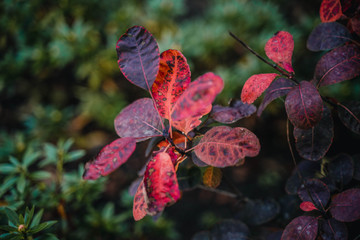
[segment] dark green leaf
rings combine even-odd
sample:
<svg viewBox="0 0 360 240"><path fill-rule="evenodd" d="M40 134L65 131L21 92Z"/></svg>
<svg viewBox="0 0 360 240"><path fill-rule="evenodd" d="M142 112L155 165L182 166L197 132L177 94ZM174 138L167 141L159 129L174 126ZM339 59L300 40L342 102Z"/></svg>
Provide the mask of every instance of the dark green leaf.
<svg viewBox="0 0 360 240"><path fill-rule="evenodd" d="M12 232L17 231L17 228L15 227L10 226L6 225L0 225L0 230L7 231L8 232Z"/></svg>
<svg viewBox="0 0 360 240"><path fill-rule="evenodd" d="M31 223L30 228L32 228L38 225L39 224L43 213L43 209L41 209L34 217Z"/></svg>
<svg viewBox="0 0 360 240"><path fill-rule="evenodd" d="M29 230L29 233L34 234L41 231L51 227L53 225L58 221L48 221L43 223L42 223L34 227Z"/></svg>
<svg viewBox="0 0 360 240"><path fill-rule="evenodd" d="M21 194L24 193L25 188L26 184L26 181L25 176L21 175L18 179L17 184L17 189Z"/></svg>
<svg viewBox="0 0 360 240"><path fill-rule="evenodd" d="M65 162L69 162L74 161L79 159L85 155L85 151L83 150L75 150L77 151L73 151L67 154L65 158Z"/></svg>
<svg viewBox="0 0 360 240"><path fill-rule="evenodd" d="M8 218L9 222L14 223L12 224L17 225L19 224L19 220L18 216L15 211L14 211L11 209L7 207L5 208L4 209L6 214Z"/></svg>
<svg viewBox="0 0 360 240"><path fill-rule="evenodd" d="M27 207L26 209L25 216L25 226L28 227L32 218L34 214L35 207L33 206L31 210L30 211Z"/></svg>
<svg viewBox="0 0 360 240"><path fill-rule="evenodd" d="M50 173L46 171L37 171L31 174L30 175L31 178L35 180L42 180L47 179L51 177L51 173Z"/></svg>
<svg viewBox="0 0 360 240"><path fill-rule="evenodd" d="M10 164L0 164L0 173L7 174L11 173L16 171L16 167Z"/></svg>
<svg viewBox="0 0 360 240"><path fill-rule="evenodd" d="M40 152L35 152L30 148L28 148L23 158L23 165L26 167L30 166L32 164L39 158L40 154Z"/></svg>

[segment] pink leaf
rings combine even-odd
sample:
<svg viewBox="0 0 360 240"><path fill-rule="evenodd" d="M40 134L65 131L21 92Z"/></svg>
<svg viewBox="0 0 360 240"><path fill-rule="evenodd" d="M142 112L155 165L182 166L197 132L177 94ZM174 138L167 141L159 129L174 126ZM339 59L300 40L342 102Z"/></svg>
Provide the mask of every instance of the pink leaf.
<svg viewBox="0 0 360 240"><path fill-rule="evenodd" d="M294 43L293 38L291 34L285 31L279 31L271 38L268 41L265 46L265 52L267 56L281 67L285 69L286 71L290 72L294 72L293 68L292 67L292 56L294 47Z"/></svg>
<svg viewBox="0 0 360 240"><path fill-rule="evenodd" d="M105 176L116 170L120 166L127 161L134 151L136 147L136 142L134 138L119 138L103 148L97 156L94 161L86 163L85 170L83 175L83 179L88 180L95 180L101 176Z"/></svg>
<svg viewBox="0 0 360 240"><path fill-rule="evenodd" d="M300 205L300 209L306 212L313 211L313 210L317 210L317 209L312 202L308 201L304 201L306 202L302 202Z"/></svg>
<svg viewBox="0 0 360 240"><path fill-rule="evenodd" d="M278 75L278 74L273 73L269 73L267 74L259 74L251 76L245 83L242 90L241 96L241 100L245 103L251 104L252 103L268 88L271 83Z"/></svg>
<svg viewBox="0 0 360 240"><path fill-rule="evenodd" d="M142 180L139 185L135 194L133 202L133 216L135 220L136 221L140 220L144 217L146 216L147 212L146 213L147 205L144 195L146 194L144 185L144 181Z"/></svg>

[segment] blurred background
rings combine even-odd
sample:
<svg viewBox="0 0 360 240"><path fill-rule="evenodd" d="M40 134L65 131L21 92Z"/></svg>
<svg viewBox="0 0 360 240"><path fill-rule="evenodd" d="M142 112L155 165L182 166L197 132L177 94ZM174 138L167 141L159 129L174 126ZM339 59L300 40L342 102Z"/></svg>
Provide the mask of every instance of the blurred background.
<svg viewBox="0 0 360 240"><path fill-rule="evenodd" d="M129 161L112 175L94 182L84 182L81 177L84 164L93 158L102 147L117 138L113 125L114 118L125 106L139 98L149 96L146 92L127 81L118 69L115 45L119 37L131 26L141 25L148 29L156 39L161 52L170 48L180 50L189 63L193 80L203 73L211 71L221 76L225 82L224 91L217 97L216 102L225 105L232 99L239 98L243 84L252 74L274 72L231 38L227 32L232 32L264 57L264 44L276 32L282 30L290 32L294 36L295 45L293 64L298 80L312 80L314 68L322 53L312 53L306 49L306 40L311 31L320 21L318 12L321 1L251 0L136 0L132 1L62 0L55 1L39 0L1 0L0 7L0 163L5 164L11 163L16 167L0 170L0 205L22 210L27 206L35 205L37 209L44 209L44 218L59 221L51 230L61 239L190 239L196 232L209 229L219 220L234 217L233 210L239 204L235 199L212 192L187 187L180 201L165 210L164 214L155 222L150 216L139 222L132 220L132 198L128 192L128 187L137 177L137 173L146 161L144 154L147 142L138 145L136 152ZM262 147L261 155L247 160L244 166L224 169L224 173L244 195L253 198L271 198L280 199L285 196L284 185L293 167L286 139L286 114L281 100L277 100L266 109L261 118L254 116L240 121L233 125L247 127L259 137ZM360 140L340 125L336 131L335 142L329 154L340 151L354 154ZM360 100L360 82L352 80L321 90L340 99L351 99ZM283 228L296 213L296 209L274 220L271 226L275 230ZM184 163L183 172L189 172L191 167ZM0 222L6 222L3 214Z"/></svg>

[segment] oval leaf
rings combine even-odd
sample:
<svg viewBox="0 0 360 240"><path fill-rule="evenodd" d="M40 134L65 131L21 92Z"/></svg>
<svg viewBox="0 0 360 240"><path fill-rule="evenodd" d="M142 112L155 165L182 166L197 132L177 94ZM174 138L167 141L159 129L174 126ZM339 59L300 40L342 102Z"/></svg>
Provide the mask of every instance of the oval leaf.
<svg viewBox="0 0 360 240"><path fill-rule="evenodd" d="M319 123L313 127L309 129L305 130L295 127L293 133L294 135L296 148L300 156L305 159L313 161L317 161L324 157L331 145L333 140L334 134L334 125L332 117L329 108L324 105L323 115Z"/></svg>
<svg viewBox="0 0 360 240"><path fill-rule="evenodd" d="M83 179L88 180L95 180L101 176L105 176L116 170L120 166L127 161L134 151L136 147L136 142L134 138L120 138L107 145L101 150L97 156L94 161L86 163L85 167L85 171L83 175Z"/></svg>
<svg viewBox="0 0 360 240"><path fill-rule="evenodd" d="M349 44L337 48L326 54L320 59L316 66L315 71L315 78L318 87L329 85L348 80L352 79L359 75L360 75L360 48L353 44Z"/></svg>
<svg viewBox="0 0 360 240"><path fill-rule="evenodd" d="M323 240L341 240L348 239L348 232L345 223L341 222L338 221L333 218L329 219L325 219L320 222L320 234Z"/></svg>
<svg viewBox="0 0 360 240"><path fill-rule="evenodd" d="M301 200L305 202L313 202L318 210L319 209L325 210L327 204L330 198L330 192L326 184L325 184L321 181L317 179L307 179L304 184L301 185L298 191L298 194Z"/></svg>
<svg viewBox="0 0 360 240"><path fill-rule="evenodd" d="M151 215L154 215L164 210L165 206L176 202L180 197L180 193L175 171L171 158L168 153L160 152L151 159L148 164L145 173L144 178L144 182L147 195L147 201L148 206L147 213Z"/></svg>
<svg viewBox="0 0 360 240"><path fill-rule="evenodd" d="M152 99L148 98L143 98L137 100L122 110L114 120L115 129L117 133L120 137L131 137L136 138L137 142L143 141L150 138L154 136L162 136L161 120L154 106Z"/></svg>
<svg viewBox="0 0 360 240"><path fill-rule="evenodd" d="M152 87L152 93L155 101L157 105L157 108L161 116L165 118L170 120L172 109L176 101L189 85L191 80L190 78L191 74L187 61L180 51L170 49L160 54L160 66L158 74L156 79Z"/></svg>
<svg viewBox="0 0 360 240"><path fill-rule="evenodd" d="M301 239L312 240L316 239L317 234L318 230L318 221L315 217L307 216L301 216L292 220L286 227L282 235L281 240L288 240Z"/></svg>
<svg viewBox="0 0 360 240"><path fill-rule="evenodd" d="M342 188L349 183L352 179L354 171L354 164L353 160L350 155L344 154L340 154L338 155L329 161L328 168L329 177L341 188Z"/></svg>
<svg viewBox="0 0 360 240"><path fill-rule="evenodd" d="M215 105L212 110L210 117L214 119L215 121L227 124L230 124L235 122L243 118L247 117L251 115L256 111L256 107L254 105L250 104L243 103L242 101L238 100L231 105L233 106L226 107L218 105Z"/></svg>
<svg viewBox="0 0 360 240"><path fill-rule="evenodd" d="M322 0L322 2L320 8L320 18L322 22L333 22L337 20L341 17L342 13L341 3L340 0Z"/></svg>
<svg viewBox="0 0 360 240"><path fill-rule="evenodd" d="M280 206L278 202L272 199L266 199L262 200L250 200L245 203L241 210L237 213L236 218L237 218L245 222L250 225L257 226L261 225L274 219L280 212Z"/></svg>
<svg viewBox="0 0 360 240"><path fill-rule="evenodd" d="M248 240L249 238L250 232L247 226L247 225L240 221L228 219L227 220L223 220L215 225L211 232L212 236L211 240L235 240L233 239L242 240Z"/></svg>
<svg viewBox="0 0 360 240"><path fill-rule="evenodd" d="M212 188L216 188L220 185L222 177L222 173L221 169L210 166L206 168L204 173L203 176L203 181L204 185Z"/></svg>
<svg viewBox="0 0 360 240"><path fill-rule="evenodd" d="M187 118L193 118L198 116L207 109L209 105L213 102L218 93L222 91L224 84L222 78L210 72L199 77L193 82L191 82L189 86L183 94L179 98L176 102L173 108L173 111L171 115L173 121L179 121L183 120Z"/></svg>
<svg viewBox="0 0 360 240"><path fill-rule="evenodd" d="M335 22L331 22L327 23L322 23L315 28L311 33L307 41L307 48L312 51L330 50L347 42L351 40L352 36L346 27L339 23Z"/></svg>
<svg viewBox="0 0 360 240"><path fill-rule="evenodd" d="M360 102L354 101L349 101L351 102L342 103L338 103L338 108L337 106L338 114L338 115L343 124L349 129L355 133L360 134Z"/></svg>
<svg viewBox="0 0 360 240"><path fill-rule="evenodd" d="M349 189L345 191L334 196L330 205L330 211L333 217L337 220L343 222L351 222L360 219L360 189L355 188L353 189Z"/></svg>
<svg viewBox="0 0 360 240"><path fill-rule="evenodd" d="M270 59L289 72L294 72L293 68L292 67L292 56L294 47L294 43L293 38L291 34L285 31L280 31L276 33L275 33L273 37L269 39L265 46L265 52L269 59Z"/></svg>
<svg viewBox="0 0 360 240"><path fill-rule="evenodd" d="M272 73L268 73L266 74L259 74L251 76L245 83L242 89L241 96L241 100L245 103L251 104L252 103L268 88L271 83L278 75L279 74Z"/></svg>
<svg viewBox="0 0 360 240"><path fill-rule="evenodd" d="M223 167L232 166L236 165L239 160L244 158L247 156L253 157L259 154L260 148L260 144L258 138L252 132L245 128L237 127L239 128L233 128L225 126L217 126L208 131L200 141L198 145L195 146L195 153L200 159L202 161L209 165L216 167Z"/></svg>
<svg viewBox="0 0 360 240"><path fill-rule="evenodd" d="M304 201L306 202L302 202L300 205L300 209L306 212L313 211L313 210L317 210L317 209L312 202L308 201Z"/></svg>
<svg viewBox="0 0 360 240"><path fill-rule="evenodd" d="M284 96L290 92L293 88L295 86L294 82L288 79L284 78L279 78L274 80L266 90L264 96L263 100L258 109L257 114L259 116L261 115L263 111L267 106L270 103L274 100L279 97Z"/></svg>
<svg viewBox="0 0 360 240"><path fill-rule="evenodd" d="M311 83L306 81L302 81L299 85L293 88L288 94L285 101L285 106L288 117L294 126L303 129L308 129L314 126L320 121L322 117L323 107L323 103L320 95L316 88Z"/></svg>
<svg viewBox="0 0 360 240"><path fill-rule="evenodd" d="M145 200L145 193L146 195L143 178L138 187L134 197L133 204L133 216L135 221L138 221L145 217L147 213L146 211L147 209L147 204Z"/></svg>
<svg viewBox="0 0 360 240"><path fill-rule="evenodd" d="M118 57L118 64L121 71L128 80L134 84L150 92L150 90L156 78L159 68L159 51L157 43L149 31L144 28L140 26L135 26L128 29L126 33L120 37L116 45L116 49Z"/></svg>

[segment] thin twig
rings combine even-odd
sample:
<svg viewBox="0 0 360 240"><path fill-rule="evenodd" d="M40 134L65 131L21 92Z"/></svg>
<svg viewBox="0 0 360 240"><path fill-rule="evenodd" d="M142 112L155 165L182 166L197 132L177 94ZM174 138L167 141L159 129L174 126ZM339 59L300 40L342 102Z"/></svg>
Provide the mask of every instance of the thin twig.
<svg viewBox="0 0 360 240"><path fill-rule="evenodd" d="M223 190L215 188L208 187L203 185L197 185L197 188L202 189L208 191L214 192L218 194L219 194L233 198L238 198L237 194Z"/></svg>

